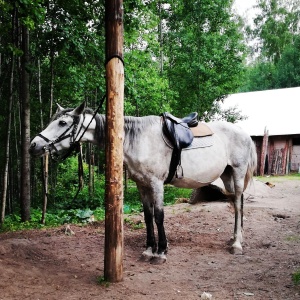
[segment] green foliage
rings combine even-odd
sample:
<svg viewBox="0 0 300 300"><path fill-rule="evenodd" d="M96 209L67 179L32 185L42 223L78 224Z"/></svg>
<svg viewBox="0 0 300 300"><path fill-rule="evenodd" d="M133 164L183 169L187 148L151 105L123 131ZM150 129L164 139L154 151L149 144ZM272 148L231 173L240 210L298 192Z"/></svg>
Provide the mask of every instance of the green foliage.
<svg viewBox="0 0 300 300"><path fill-rule="evenodd" d="M89 209L81 209L59 210L48 210L45 220L46 220L45 225L41 224L42 213L40 209L31 209L31 217L30 221L25 222L21 222L20 214L15 214L9 215L5 218L5 222L0 229L0 232L11 231L23 230L28 229L40 229L46 227L54 227L62 225L67 223L80 224L85 224L89 223L93 221L99 221L104 220L105 213L103 208L97 208L93 211Z"/></svg>
<svg viewBox="0 0 300 300"><path fill-rule="evenodd" d="M94 185L94 190L92 194L90 193L88 185L86 183L75 199L74 198L78 190L78 162L76 157L71 157L58 165L57 176L57 181L53 188L50 187L51 195L54 200L56 204L56 208L67 209L83 209L87 208L94 209L103 206L104 202L105 188L105 182L104 175L97 172L95 172ZM88 165L84 163L83 167L84 177L84 183L88 182Z"/></svg>
<svg viewBox="0 0 300 300"><path fill-rule="evenodd" d="M278 88L296 87L300 85L300 70L299 55L300 39L298 26L300 19L299 1L291 2L272 0L259 0L258 4L260 12L255 19L253 29L247 28L248 38L259 41L252 46L252 51L256 57L253 63L246 68L246 72L243 84L239 90L241 92L254 91Z"/></svg>
<svg viewBox="0 0 300 300"><path fill-rule="evenodd" d="M126 82L125 91L126 95L125 110L125 115L141 116L149 114L155 115L159 114L163 111L170 111L169 99L172 99L174 93L170 90L167 78L161 74L159 67L159 63L153 61L152 52L136 49L125 55L125 58L128 62L128 66L126 70Z"/></svg>
<svg viewBox="0 0 300 300"><path fill-rule="evenodd" d="M140 195L138 191L135 183L131 181L129 181L127 189L124 192L124 213L127 214L141 212L143 208L140 200Z"/></svg>
<svg viewBox="0 0 300 300"><path fill-rule="evenodd" d="M20 14L20 19L23 25L25 25L27 28L32 30L36 28L37 25L41 24L44 20L46 9L43 5L43 1L41 0L19 0L15 2L16 7L18 10Z"/></svg>
<svg viewBox="0 0 300 300"><path fill-rule="evenodd" d="M245 79L243 85L239 88L239 92L258 91L270 89L273 89L277 87L276 81L277 73L276 66L271 62L262 62L258 61L253 63L252 65L249 65L244 76Z"/></svg>
<svg viewBox="0 0 300 300"><path fill-rule="evenodd" d="M255 27L252 32L252 36L254 36L262 41L260 48L264 56L268 58L271 61L277 63L280 58L285 47L293 42L293 36L297 27L297 20L299 20L299 11L297 7L294 8L284 1L272 0L259 0L258 5L260 12L254 21Z"/></svg>
<svg viewBox="0 0 300 300"><path fill-rule="evenodd" d="M215 102L211 110L204 116L203 121L221 120L233 123L235 123L240 120L244 120L247 119L247 116L241 114L241 112L238 108L237 106L232 107L225 109L222 108L220 104L221 100L219 101L215 101Z"/></svg>
<svg viewBox="0 0 300 300"><path fill-rule="evenodd" d="M292 274L292 279L295 285L296 285L300 284L300 270Z"/></svg>
<svg viewBox="0 0 300 300"><path fill-rule="evenodd" d="M286 47L283 52L281 57L277 65L277 77L276 79L277 87L283 88L300 86L300 54L299 50L300 46L300 36L296 36L294 42Z"/></svg>
<svg viewBox="0 0 300 300"><path fill-rule="evenodd" d="M198 111L200 115L205 111L210 111L214 104L215 99L221 99L222 95L234 92L241 78L244 47L240 30L240 22L231 12L232 0L198 1L167 0L162 4L155 1L130 0L124 2L124 28L125 94L125 113L137 116L159 114L164 111L171 111L181 116L191 111ZM21 32L21 28L11 26L25 26L29 29L30 55L30 64L27 68L30 77L31 135L38 134L56 109L50 105L50 99L65 107L73 107L86 100L89 106L94 108L105 91L105 50L104 1L85 0L61 1L20 0L15 2L5 0L0 2L1 70L2 79L0 91L0 99L10 99L11 94L9 87L11 73L11 62L22 59L20 35L15 32ZM60 225L63 219L80 220L80 212L88 209L102 216L104 203L104 178L96 171L93 192L90 192L87 183L74 201L78 186L76 159L72 158L57 166L49 169L49 196L48 207L58 213L47 214L47 220ZM20 83L18 64L14 63L13 117L9 171L10 186L7 197L11 202L7 212L9 222L17 222L11 214L19 208L20 183L20 126L20 107L15 104L19 97ZM42 208L43 191L40 171L36 162L32 162L32 176L32 208ZM124 211L130 213L142 210L137 191L129 189L125 195ZM8 104L5 100L0 115L0 121L6 125ZM177 196L166 187L166 204ZM0 133L1 140L5 141L7 136L7 126L2 126ZM3 175L4 154L0 153L0 171ZM88 182L87 164L84 168L85 182ZM4 188L1 180L0 189ZM34 220L36 213L32 211Z"/></svg>
<svg viewBox="0 0 300 300"><path fill-rule="evenodd" d="M174 187L170 185L166 185L164 191L164 204L167 205L171 205L175 203L178 198L190 198L190 195L192 191L190 189L178 188Z"/></svg>
<svg viewBox="0 0 300 300"><path fill-rule="evenodd" d="M125 214L136 213L141 212L143 208L140 199L140 195L135 183L133 181L129 181L128 187L126 191L124 193L124 212ZM189 198L191 193L191 189L177 188L170 185L166 185L164 188L164 205L171 205L175 203L178 198Z"/></svg>
<svg viewBox="0 0 300 300"><path fill-rule="evenodd" d="M241 32L239 20L232 15L231 10L232 1L226 0L219 0L212 3L210 0L200 1L184 1L169 1L170 5L169 14L167 21L170 29L166 34L166 47L169 64L166 68L170 82L170 86L176 93L176 97L171 104L172 110L178 114L183 114L193 111L197 111L201 114L210 110L215 100L227 94L235 92L241 81L241 75L243 71L243 54L245 49Z"/></svg>
<svg viewBox="0 0 300 300"><path fill-rule="evenodd" d="M64 210L58 211L58 215L59 219L62 224L67 223L86 223L90 222L92 217L94 216L94 212L88 208L86 209L76 209Z"/></svg>

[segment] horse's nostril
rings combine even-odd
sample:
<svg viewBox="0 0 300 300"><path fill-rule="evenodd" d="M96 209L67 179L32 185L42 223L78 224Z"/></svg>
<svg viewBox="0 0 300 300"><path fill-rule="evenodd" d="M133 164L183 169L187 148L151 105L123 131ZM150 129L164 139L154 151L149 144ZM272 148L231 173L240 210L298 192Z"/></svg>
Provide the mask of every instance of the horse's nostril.
<svg viewBox="0 0 300 300"><path fill-rule="evenodd" d="M35 142L31 144L30 147L31 149L36 147L36 143Z"/></svg>

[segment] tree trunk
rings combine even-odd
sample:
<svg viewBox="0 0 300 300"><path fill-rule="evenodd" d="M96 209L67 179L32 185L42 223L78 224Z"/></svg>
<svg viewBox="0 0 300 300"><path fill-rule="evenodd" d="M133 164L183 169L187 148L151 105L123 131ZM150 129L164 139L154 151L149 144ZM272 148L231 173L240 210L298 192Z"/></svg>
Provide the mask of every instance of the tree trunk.
<svg viewBox="0 0 300 300"><path fill-rule="evenodd" d="M105 5L106 13L105 17L106 25L106 87L107 91L106 112L106 173L105 206L106 210L105 215L105 247L104 270L104 277L106 281L113 282L118 282L123 280L123 185L123 142L124 120L123 112L124 90L123 42L123 0L106 0Z"/></svg>
<svg viewBox="0 0 300 300"><path fill-rule="evenodd" d="M0 220L0 224L2 225L4 221L5 217L6 201L7 197L8 175L8 169L10 157L10 147L11 125L12 115L13 93L14 71L14 66L15 58L13 52L11 55L10 75L9 90L8 108L7 129L7 135L5 151L5 165L4 167L3 186L2 203ZM12 18L12 39L14 45L14 35L15 15L15 9Z"/></svg>
<svg viewBox="0 0 300 300"><path fill-rule="evenodd" d="M51 50L51 61L50 66L51 70L49 71L51 71L50 88L50 113L49 118L50 116L50 119L53 114L53 102L54 94L53 96L54 92L54 52L53 54Z"/></svg>
<svg viewBox="0 0 300 300"><path fill-rule="evenodd" d="M50 62L50 72L51 76L50 77L50 117L49 115L50 119L53 113L53 108L54 90L54 62L55 52L54 48L55 48L54 44L53 33L51 37ZM54 26L55 22L53 20L52 25L52 33L55 31Z"/></svg>
<svg viewBox="0 0 300 300"><path fill-rule="evenodd" d="M27 27L23 25L22 28L22 45L23 55L21 59L21 89L20 93L21 113L21 192L20 196L21 208L21 218L23 222L30 220L30 205L31 201L30 188L30 156L28 151L30 143L30 110L29 87L29 75L27 71L27 67L29 60L29 32Z"/></svg>
<svg viewBox="0 0 300 300"><path fill-rule="evenodd" d="M45 128L44 127L43 122L43 116L42 101L41 88L42 90L41 83L41 72L40 63L40 59L38 59L38 94L40 105L40 115L41 129Z"/></svg>

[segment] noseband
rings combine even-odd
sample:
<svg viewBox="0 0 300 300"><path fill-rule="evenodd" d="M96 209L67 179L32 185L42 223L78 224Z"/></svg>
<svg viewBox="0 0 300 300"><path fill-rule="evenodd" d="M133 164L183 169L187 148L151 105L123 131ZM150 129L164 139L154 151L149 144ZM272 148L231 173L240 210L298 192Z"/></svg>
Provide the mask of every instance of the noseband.
<svg viewBox="0 0 300 300"><path fill-rule="evenodd" d="M77 142L76 140L79 134L79 133L83 126L85 118L85 114L84 113L84 118L79 131L78 130L78 125L80 120L80 116L71 116L73 120L72 124L58 137L54 140L50 140L46 137L40 133L37 136L41 137L43 139L48 143L44 148L45 152L49 152L51 156L51 158L55 160L60 160L58 159L64 160L71 155L71 154L74 150L78 153L80 138ZM58 151L55 145L56 144L66 139L70 137L70 146L66 153L62 155L57 155ZM70 131L69 135L67 133ZM53 154L53 150L55 151Z"/></svg>

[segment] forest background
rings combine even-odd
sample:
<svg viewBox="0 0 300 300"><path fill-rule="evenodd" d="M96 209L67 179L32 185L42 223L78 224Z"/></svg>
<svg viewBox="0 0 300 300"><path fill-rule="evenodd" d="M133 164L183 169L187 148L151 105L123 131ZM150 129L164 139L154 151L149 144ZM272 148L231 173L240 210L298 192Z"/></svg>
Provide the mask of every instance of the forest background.
<svg viewBox="0 0 300 300"><path fill-rule="evenodd" d="M193 1L173 0L160 1L148 0L125 0L124 8L125 115L141 116L169 111L179 117L196 110L201 119L206 121L214 119L217 112L223 119L234 122L241 117L235 108L221 112L219 103L231 93L300 86L300 38L299 34L300 0L258 0L254 19L249 22L233 10L233 0L197 0ZM55 102L64 107L75 107L84 100L94 110L105 92L105 47L104 0L69 1L53 0L0 0L0 96L2 108L0 112L1 129L0 176L1 225L4 230L17 228L15 224L21 221L24 228L31 222L40 223L44 194L43 162L31 159L28 153L30 137L38 133L49 121L56 108ZM103 217L104 186L103 169L104 160L102 152L88 144L84 149L85 186L76 199L73 199L78 187L77 170L77 160L73 157L60 164L50 162L47 224L88 220L92 215L97 218ZM136 189L126 182L124 211L131 212L140 208ZM165 199L167 203L173 199L175 191L166 186Z"/></svg>

